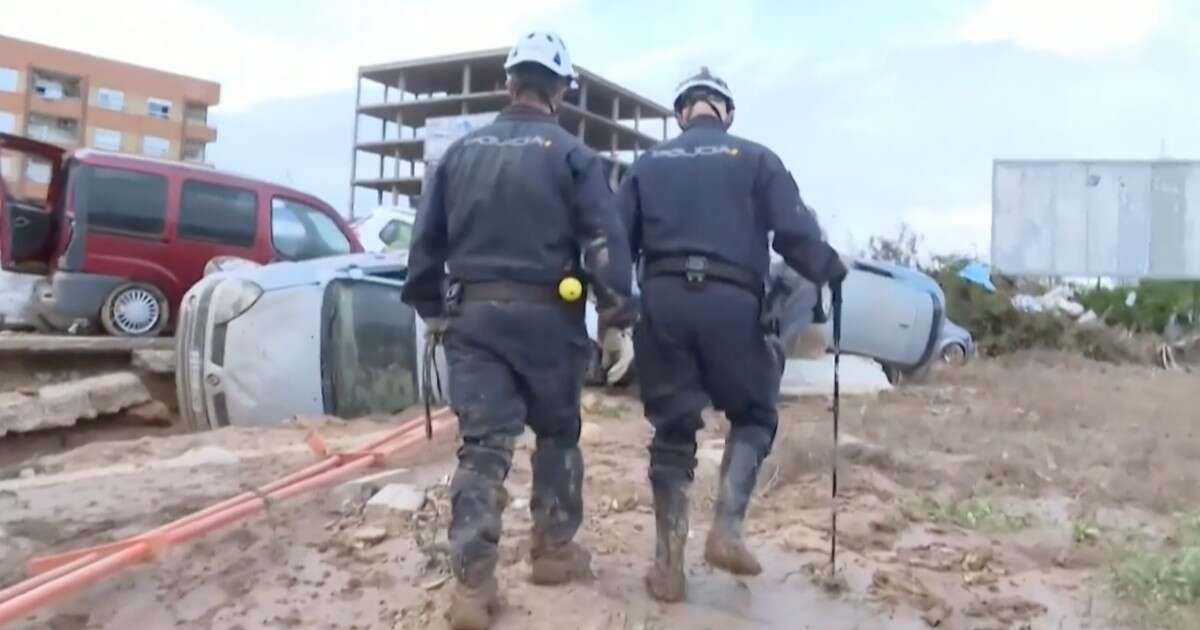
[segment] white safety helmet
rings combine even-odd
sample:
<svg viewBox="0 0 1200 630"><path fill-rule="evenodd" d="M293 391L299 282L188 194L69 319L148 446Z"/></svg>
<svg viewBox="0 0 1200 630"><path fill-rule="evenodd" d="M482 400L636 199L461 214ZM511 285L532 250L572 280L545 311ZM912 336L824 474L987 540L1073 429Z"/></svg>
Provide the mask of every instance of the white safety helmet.
<svg viewBox="0 0 1200 630"><path fill-rule="evenodd" d="M677 86L673 103L675 112L679 113L682 109L685 96L693 90L704 89L719 95L726 101L728 111L732 112L734 108L734 100L732 92L725 81L711 73L707 67L703 66L700 72L685 79Z"/></svg>
<svg viewBox="0 0 1200 630"><path fill-rule="evenodd" d="M510 72L515 66L526 63L533 63L543 66L559 76L564 78L574 87L576 75L570 56L562 39L556 33L541 31L535 31L521 38L512 48L509 53L504 66L506 71Z"/></svg>

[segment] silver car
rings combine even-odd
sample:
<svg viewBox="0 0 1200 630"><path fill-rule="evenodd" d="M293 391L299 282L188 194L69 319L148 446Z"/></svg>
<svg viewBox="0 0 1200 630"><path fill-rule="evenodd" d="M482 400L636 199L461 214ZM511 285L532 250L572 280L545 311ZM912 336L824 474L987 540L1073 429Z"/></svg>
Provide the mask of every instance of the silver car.
<svg viewBox="0 0 1200 630"><path fill-rule="evenodd" d="M423 383L419 360L425 351L423 322L399 297L407 271L403 255L357 254L294 263L290 262L218 272L201 280L183 297L177 333L177 391L183 420L194 429L273 424L292 416L326 414L344 417L396 412L417 404ZM445 361L439 355L437 379L446 385Z"/></svg>

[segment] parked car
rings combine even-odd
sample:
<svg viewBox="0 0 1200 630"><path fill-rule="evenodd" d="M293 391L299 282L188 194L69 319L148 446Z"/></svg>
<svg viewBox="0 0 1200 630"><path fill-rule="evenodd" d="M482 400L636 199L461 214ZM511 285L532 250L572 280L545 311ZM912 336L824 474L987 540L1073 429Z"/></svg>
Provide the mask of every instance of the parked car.
<svg viewBox="0 0 1200 630"><path fill-rule="evenodd" d="M411 244L412 232L416 211L408 207L380 207L364 217L352 222L351 226L367 252L406 251Z"/></svg>
<svg viewBox="0 0 1200 630"><path fill-rule="evenodd" d="M176 341L176 384L182 419L193 428L270 425L288 417L326 414L348 417L399 411L419 402L422 382L421 361L425 350L423 322L399 297L407 271L404 257L392 254L361 254L298 262L283 262L260 267L242 266L205 277L183 297ZM439 353L438 373L443 395L448 385L444 357Z"/></svg>
<svg viewBox="0 0 1200 630"><path fill-rule="evenodd" d="M124 336L153 336L170 327L183 294L201 278L207 261L219 256L234 256L262 263L313 258L363 251L350 226L329 206L318 199L289 188L189 164L83 149L68 153L61 147L0 133L0 151L16 151L51 163L51 177L45 201L15 200L5 189L0 208L0 250L4 270L43 275L45 280L35 289L31 309L46 316L36 319L98 322L110 334Z"/></svg>

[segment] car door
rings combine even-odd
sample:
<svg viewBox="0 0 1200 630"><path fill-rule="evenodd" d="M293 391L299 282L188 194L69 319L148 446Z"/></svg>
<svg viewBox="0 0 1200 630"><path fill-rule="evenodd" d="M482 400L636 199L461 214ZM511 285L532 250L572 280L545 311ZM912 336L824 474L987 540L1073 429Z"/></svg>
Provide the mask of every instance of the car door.
<svg viewBox="0 0 1200 630"><path fill-rule="evenodd" d="M22 199L17 196L19 191L10 189L4 177L0 178L0 267L10 271L39 274L48 273L54 254L57 234L62 222L64 184L65 178L61 168L65 150L57 146L13 135L0 133L0 158L15 158L17 153L23 155L25 160L48 161L51 174L45 199Z"/></svg>

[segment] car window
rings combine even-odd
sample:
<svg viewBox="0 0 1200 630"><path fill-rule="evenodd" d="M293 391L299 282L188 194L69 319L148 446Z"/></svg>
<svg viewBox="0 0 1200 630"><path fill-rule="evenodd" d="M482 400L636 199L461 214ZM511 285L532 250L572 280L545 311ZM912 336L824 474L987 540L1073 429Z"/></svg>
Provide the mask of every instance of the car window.
<svg viewBox="0 0 1200 630"><path fill-rule="evenodd" d="M333 219L320 210L293 200L276 197L272 201L272 241L275 248L280 254L289 259L300 260L349 253L351 249L349 240Z"/></svg>
<svg viewBox="0 0 1200 630"><path fill-rule="evenodd" d="M257 229L257 194L250 190L190 180L183 183L181 196L178 232L181 238L207 241L249 248L254 244Z"/></svg>
<svg viewBox="0 0 1200 630"><path fill-rule="evenodd" d="M76 201L77 206L81 203L86 209L86 221L89 228L108 229L144 235L162 235L165 218L167 180L162 176L104 167L89 167L86 187L87 195L86 199Z"/></svg>
<svg viewBox="0 0 1200 630"><path fill-rule="evenodd" d="M394 219L384 226L379 235L381 240L385 245L385 251L390 251L407 250L410 246L412 234L412 228L411 224L398 220Z"/></svg>
<svg viewBox="0 0 1200 630"><path fill-rule="evenodd" d="M354 280L333 280L327 287L323 310L323 381L326 385L326 405L337 417L358 417L374 413L397 412L417 403L417 369L416 322L414 310L402 303L400 287Z"/></svg>

